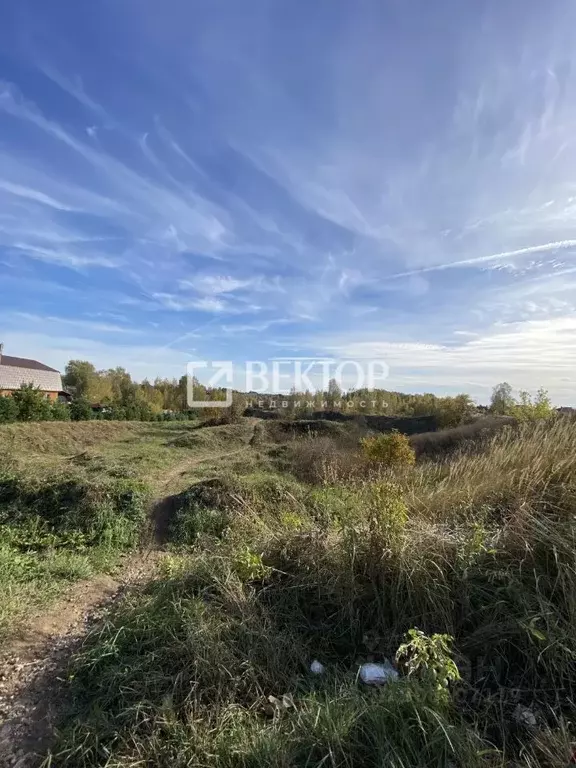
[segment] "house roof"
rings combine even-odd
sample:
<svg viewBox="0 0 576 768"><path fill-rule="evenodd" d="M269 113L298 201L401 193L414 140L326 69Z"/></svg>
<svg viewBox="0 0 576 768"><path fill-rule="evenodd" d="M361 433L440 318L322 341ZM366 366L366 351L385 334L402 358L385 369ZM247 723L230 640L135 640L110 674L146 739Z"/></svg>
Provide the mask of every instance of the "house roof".
<svg viewBox="0 0 576 768"><path fill-rule="evenodd" d="M15 357L3 354L0 354L0 366L10 366L34 370L55 372L58 373L57 369L52 368L38 361L30 359Z"/></svg>
<svg viewBox="0 0 576 768"><path fill-rule="evenodd" d="M9 356L2 354L0 358L0 390L17 390L24 384L30 384L45 392L59 392L63 390L60 372L35 360Z"/></svg>

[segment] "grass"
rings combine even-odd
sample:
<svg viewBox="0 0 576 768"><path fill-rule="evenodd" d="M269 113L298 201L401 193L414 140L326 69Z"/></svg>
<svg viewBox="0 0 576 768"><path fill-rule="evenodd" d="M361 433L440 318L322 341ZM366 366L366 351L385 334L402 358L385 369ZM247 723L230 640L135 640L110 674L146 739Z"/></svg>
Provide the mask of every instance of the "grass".
<svg viewBox="0 0 576 768"><path fill-rule="evenodd" d="M56 597L67 584L113 568L122 553L132 548L138 543L146 520L148 489L141 481L121 479L113 480L101 479L91 481L65 474L36 478L5 466L0 475L0 526L2 533L0 548L0 635L7 635L17 627L19 620Z"/></svg>
<svg viewBox="0 0 576 768"><path fill-rule="evenodd" d="M127 477L148 480L153 488L161 485L167 470L176 465L239 449L248 445L254 430L254 420L246 419L240 424L199 429L194 423L184 422L149 423L145 422L54 422L9 424L0 426L0 455L9 457L22 474L48 477L54 473L93 476Z"/></svg>
<svg viewBox="0 0 576 768"><path fill-rule="evenodd" d="M124 554L137 546L147 527L148 506L153 498L180 491L192 482L204 479L241 458L247 451L254 429L252 419L240 424L198 430L190 423L93 422L1 425L0 433L0 638L10 636L29 614L53 601L68 584L104 571L112 573ZM257 466L256 454L251 454L247 466Z"/></svg>
<svg viewBox="0 0 576 768"><path fill-rule="evenodd" d="M218 479L197 483L181 496L170 534L176 545L160 579L113 607L103 623L91 630L70 669L70 705L46 765L83 767L220 766L227 768L330 766L334 767L555 768L574 764L576 671L576 430L569 419L505 430L476 446L467 444L455 453L391 472L387 469L341 473L330 452L323 452L322 473L307 481L257 465L239 477L228 470ZM394 658L402 646L401 678L379 690L364 685L357 678L360 663ZM324 675L312 675L309 664L316 658L327 667ZM443 670L456 670L461 680L445 683ZM285 469L291 467L290 447L280 455Z"/></svg>

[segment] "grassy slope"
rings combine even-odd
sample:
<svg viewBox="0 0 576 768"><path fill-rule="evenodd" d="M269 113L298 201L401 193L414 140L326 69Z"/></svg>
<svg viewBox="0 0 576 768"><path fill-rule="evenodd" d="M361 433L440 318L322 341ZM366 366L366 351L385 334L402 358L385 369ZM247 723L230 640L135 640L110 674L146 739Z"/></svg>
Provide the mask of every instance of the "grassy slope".
<svg viewBox="0 0 576 768"><path fill-rule="evenodd" d="M2 425L0 431L0 635L13 631L21 618L55 598L68 583L116 568L123 554L136 546L145 522L148 502L156 496L176 492L198 479L209 476L222 464L226 466L242 459L254 430L252 419L241 424L194 430L190 424L172 423L163 424L90 422Z"/></svg>
<svg viewBox="0 0 576 768"><path fill-rule="evenodd" d="M165 564L165 578L114 608L106 622L91 633L73 664L72 705L49 765L124 768L140 766L279 766L389 766L393 768L495 766L549 768L572 764L573 712L576 678L576 430L569 420L548 424L500 433L483 451L425 463L391 477L309 486L287 477L261 472L197 488L185 498L174 529L184 550ZM428 634L449 632L454 638L454 656L464 679L448 690L430 679L430 664L382 690L366 689L356 678L359 662L393 657L408 629L416 626ZM320 659L329 671L318 678L308 671L312 658Z"/></svg>

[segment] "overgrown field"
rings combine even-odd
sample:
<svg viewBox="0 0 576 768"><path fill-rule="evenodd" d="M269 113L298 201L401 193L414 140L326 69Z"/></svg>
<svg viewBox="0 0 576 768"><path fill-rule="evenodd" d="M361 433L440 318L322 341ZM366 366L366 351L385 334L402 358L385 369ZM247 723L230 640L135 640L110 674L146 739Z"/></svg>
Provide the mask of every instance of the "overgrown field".
<svg viewBox="0 0 576 768"><path fill-rule="evenodd" d="M103 422L0 425L0 637L13 632L20 620L55 598L71 582L90 577L99 572L112 572L123 556L150 538L150 507L154 498L179 490L194 480L210 476L225 455L231 462L246 451L253 432L253 424L249 420L244 424L197 430L188 424L107 423Z"/></svg>
<svg viewBox="0 0 576 768"><path fill-rule="evenodd" d="M423 458L413 466L389 470L360 459L357 439L334 434L274 443L262 426L253 434L243 473L233 463L220 468L178 495L170 524L172 555L164 561L162 577L118 603L87 637L70 670L70 705L46 765L109 768L219 766L228 768L324 766L414 768L471 768L485 766L556 768L575 763L574 697L576 686L576 424L563 419L507 428L438 458ZM400 678L381 687L366 686L357 676L361 662L395 660ZM320 675L310 671L314 659L325 667Z"/></svg>

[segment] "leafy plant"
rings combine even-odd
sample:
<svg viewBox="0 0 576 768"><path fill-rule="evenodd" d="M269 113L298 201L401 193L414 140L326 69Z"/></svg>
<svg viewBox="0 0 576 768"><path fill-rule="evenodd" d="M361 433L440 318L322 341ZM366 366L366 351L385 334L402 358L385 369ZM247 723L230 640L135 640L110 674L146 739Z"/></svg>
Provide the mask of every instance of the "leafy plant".
<svg viewBox="0 0 576 768"><path fill-rule="evenodd" d="M79 421L90 420L93 415L91 404L86 398L82 397L74 400L70 407L70 418L75 421Z"/></svg>
<svg viewBox="0 0 576 768"><path fill-rule="evenodd" d="M364 456L371 461L393 467L404 466L412 466L415 462L415 453L407 436L395 430L391 432L361 439L361 445Z"/></svg>
<svg viewBox="0 0 576 768"><path fill-rule="evenodd" d="M68 404L56 400L52 403L51 408L51 416L53 420L58 421L69 421L71 417L70 414L70 408Z"/></svg>
<svg viewBox="0 0 576 768"><path fill-rule="evenodd" d="M0 423L10 423L16 421L19 415L19 411L17 403L12 396L0 396Z"/></svg>
<svg viewBox="0 0 576 768"><path fill-rule="evenodd" d="M453 659L451 646L453 639L449 634L434 634L430 637L416 627L408 631L405 641L398 649L396 655L396 661L409 677L415 677L434 688L442 699L447 697L449 684L460 679L459 671Z"/></svg>
<svg viewBox="0 0 576 768"><path fill-rule="evenodd" d="M510 410L510 414L520 421L526 421L550 418L554 413L550 398L546 390L541 387L534 398L526 391L519 392L519 401L514 404Z"/></svg>
<svg viewBox="0 0 576 768"><path fill-rule="evenodd" d="M262 581L271 572L271 568L263 564L262 555L252 551L247 545L235 554L233 561L234 569L236 573L243 582Z"/></svg>
<svg viewBox="0 0 576 768"><path fill-rule="evenodd" d="M52 419L51 403L47 400L45 394L31 384L23 384L18 390L14 391L12 397L18 409L18 420L23 421L44 421Z"/></svg>

